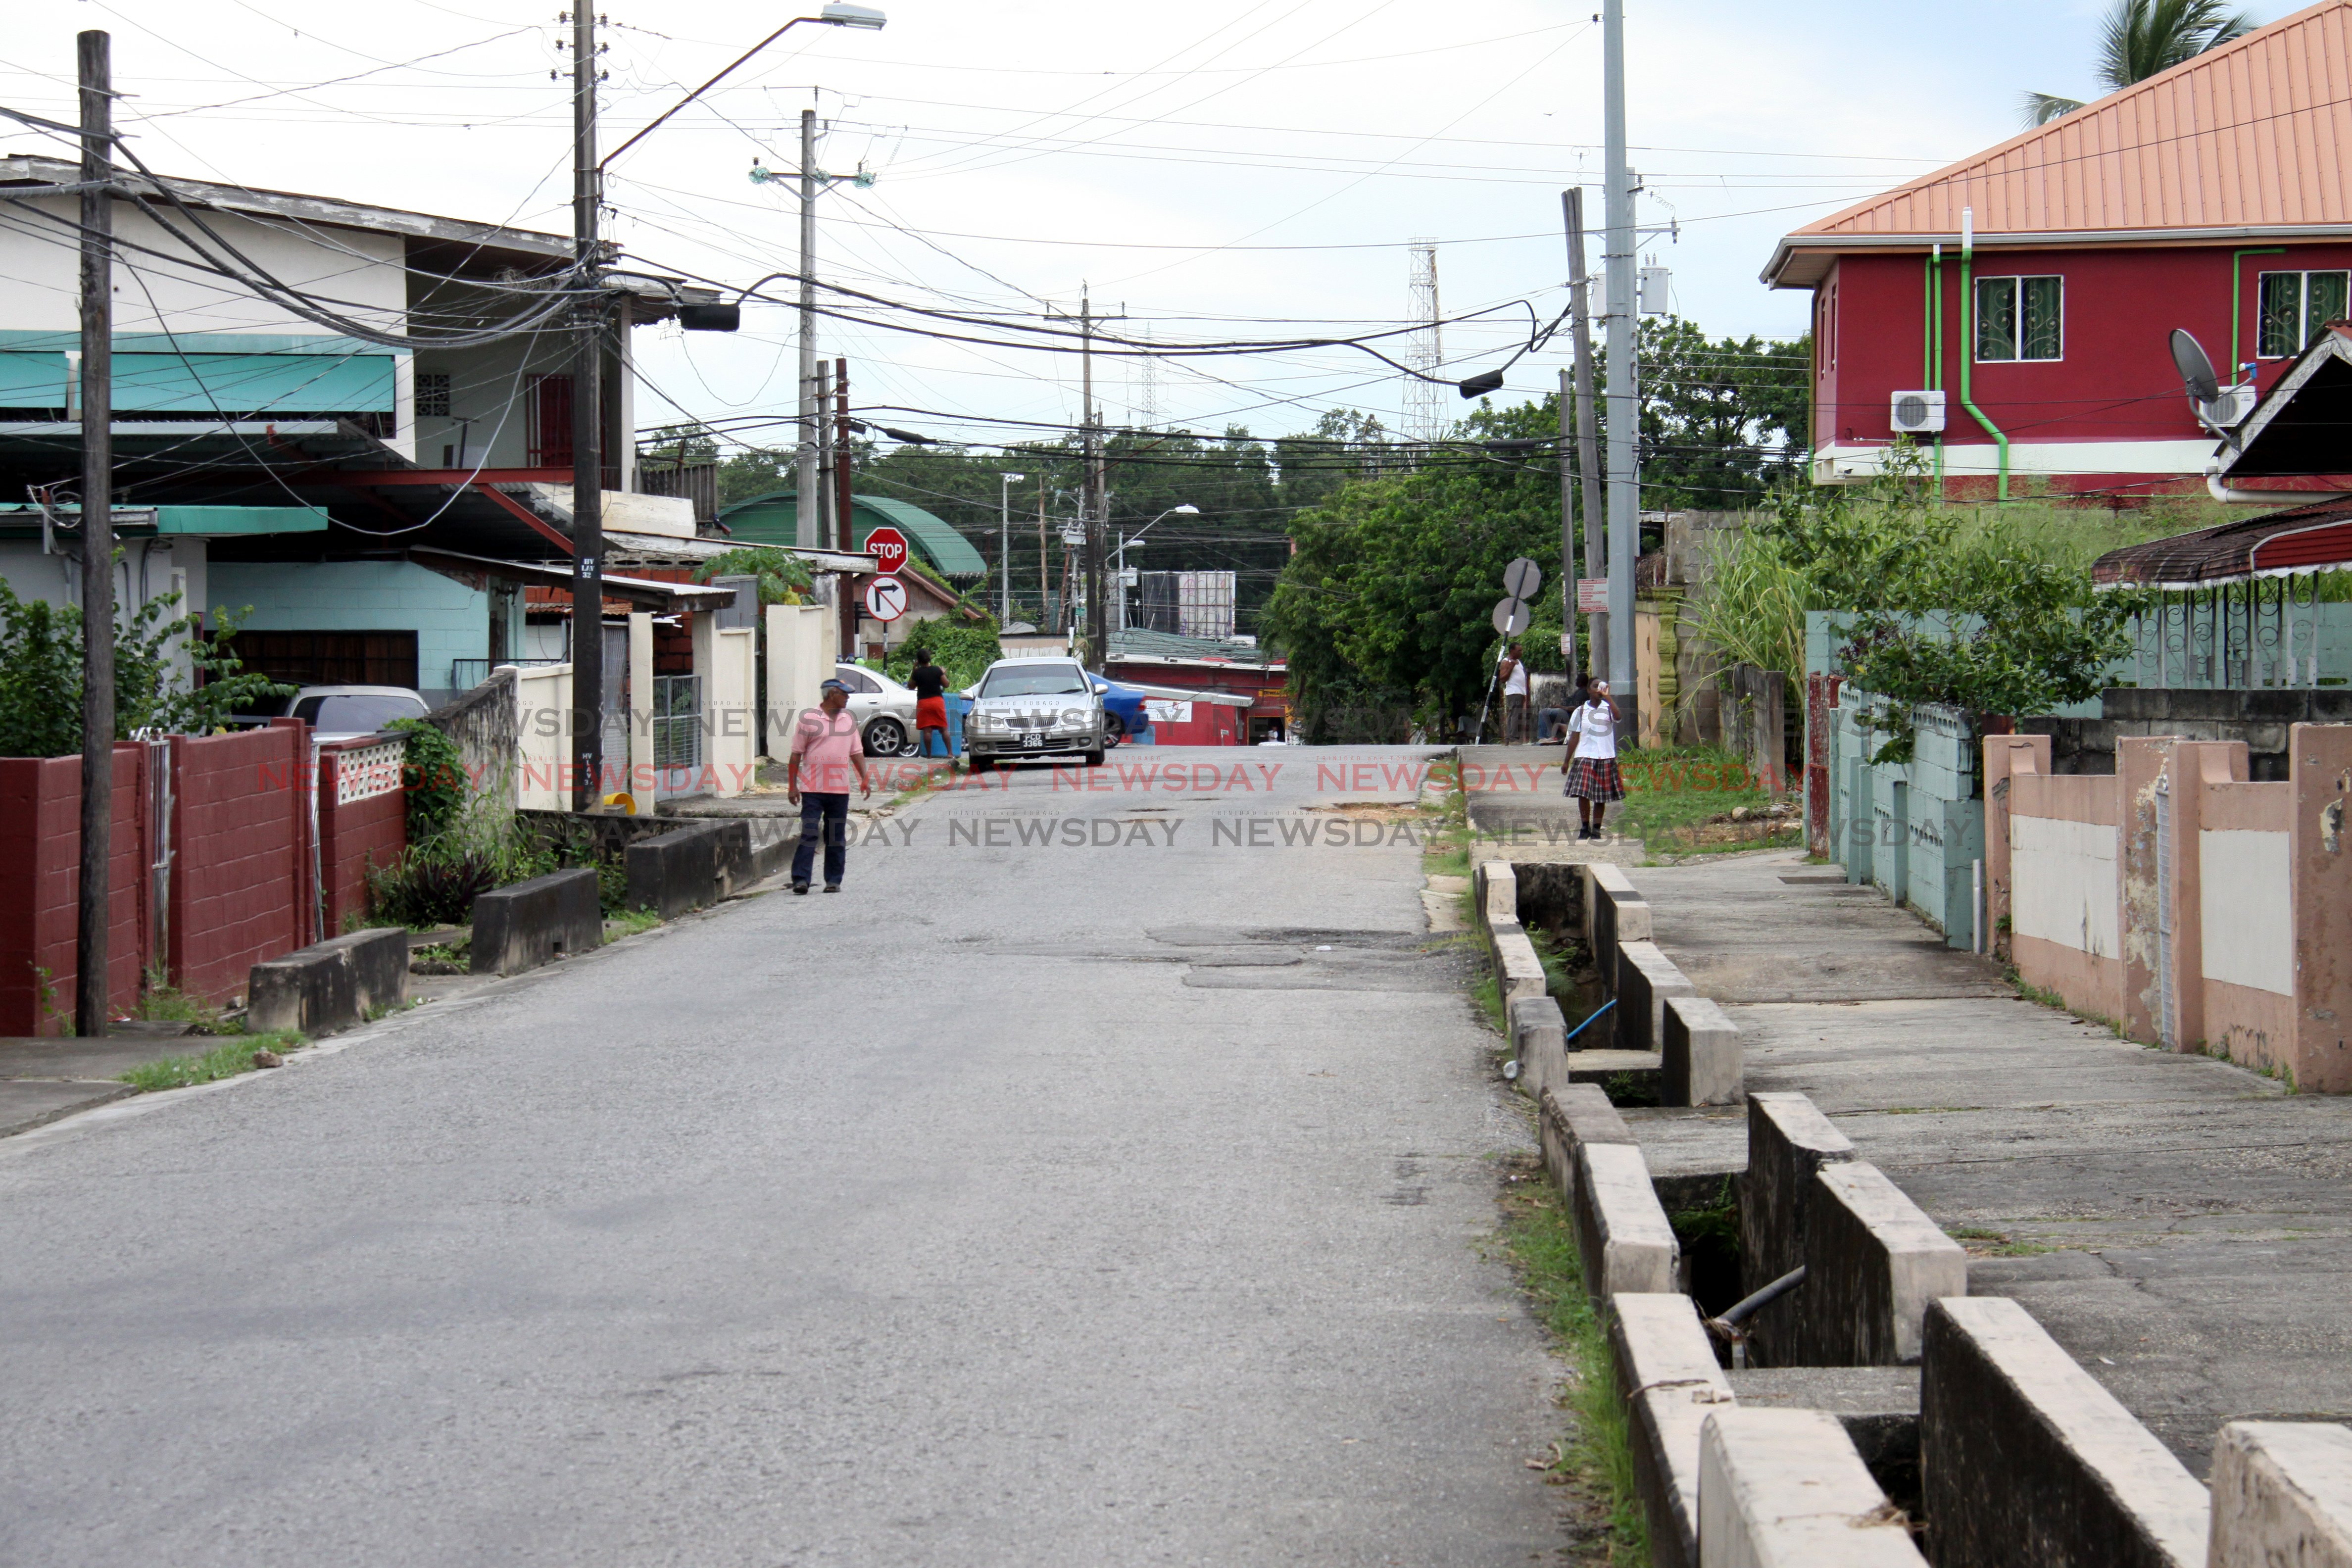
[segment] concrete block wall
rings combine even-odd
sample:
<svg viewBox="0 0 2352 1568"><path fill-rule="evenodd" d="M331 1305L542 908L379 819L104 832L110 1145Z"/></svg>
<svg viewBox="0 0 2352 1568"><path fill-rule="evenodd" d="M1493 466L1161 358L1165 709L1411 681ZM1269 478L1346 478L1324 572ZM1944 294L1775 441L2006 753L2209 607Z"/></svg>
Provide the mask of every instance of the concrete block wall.
<svg viewBox="0 0 2352 1568"><path fill-rule="evenodd" d="M1636 1143L1583 1142L1577 1145L1574 1194L1570 1207L1588 1293L1598 1305L1622 1292L1662 1293L1676 1289L1679 1261L1678 1242L1656 1194L1643 1154Z"/></svg>
<svg viewBox="0 0 2352 1568"><path fill-rule="evenodd" d="M1578 1152L1587 1143L1633 1144L1634 1139L1601 1087L1590 1083L1549 1086L1539 1097L1539 1137L1547 1169L1573 1215L1578 1188Z"/></svg>
<svg viewBox="0 0 2352 1568"><path fill-rule="evenodd" d="M1742 1289L1753 1292L1806 1263L1809 1213L1819 1193L1814 1178L1824 1166L1853 1160L1853 1145L1801 1093L1774 1091L1751 1093L1748 1100L1748 1165L1739 1180ZM1748 1321L1760 1365L1799 1365L1800 1320L1806 1308L1800 1291L1765 1305Z"/></svg>
<svg viewBox="0 0 2352 1568"><path fill-rule="evenodd" d="M170 742L173 780L173 862L169 900L168 968L174 985L217 1004L245 995L252 965L306 945L314 935L308 791L313 786L307 725L282 720L266 728L209 737L173 736Z"/></svg>
<svg viewBox="0 0 2352 1568"><path fill-rule="evenodd" d="M326 934L341 933L346 922L365 916L370 898L369 873L395 864L405 847L406 791L402 772L404 748L402 741L367 740L331 743L320 749L318 785L319 874L323 896L323 924Z"/></svg>
<svg viewBox="0 0 2352 1568"><path fill-rule="evenodd" d="M1567 1031L1565 1018L1557 1002L1548 995L1540 998L1520 1000L1510 1004L1507 1016L1513 1056L1518 1064L1518 1084L1522 1091L1539 1101L1549 1088L1567 1086L1569 1076L1565 1042Z"/></svg>
<svg viewBox="0 0 2352 1568"><path fill-rule="evenodd" d="M1990 805L1986 860L1989 909L2008 921L2007 950L2025 981L2060 994L2075 1010L2116 1021L2130 1037L2182 1050L2204 1050L2288 1079L2304 1090L2352 1092L2352 725L2295 724L2289 729L2287 779L2250 782L2244 744L2145 736L2119 739L2114 775L2049 775L2049 737L1989 737L1984 742Z"/></svg>
<svg viewBox="0 0 2352 1568"><path fill-rule="evenodd" d="M79 756L50 759L0 759L0 1036L33 1037L71 1034L78 974L76 961L79 885L80 765ZM151 826L145 820L147 746L123 742L114 749L110 866L109 997L112 1010L125 1012L137 1003L148 936L145 892Z"/></svg>
<svg viewBox="0 0 2352 1568"><path fill-rule="evenodd" d="M1696 995L1696 988L1655 943L1646 941L1624 941L1618 943L1615 1030L1618 1049L1650 1052L1658 1050L1664 1029L1664 1009L1669 997Z"/></svg>
<svg viewBox="0 0 2352 1568"><path fill-rule="evenodd" d="M572 666L565 664L517 668L512 688L516 742L514 798L517 810L565 811L572 807L571 756L568 722L572 700Z"/></svg>
<svg viewBox="0 0 2352 1568"><path fill-rule="evenodd" d="M2208 1568L2352 1568L2352 1431L2333 1423L2231 1422L2221 1428L2213 1449Z"/></svg>
<svg viewBox="0 0 2352 1568"><path fill-rule="evenodd" d="M2018 1303L2000 1297L1936 1300L1926 1316L1921 1390L1921 1451L1925 1513L1932 1522L1936 1568L2198 1568L2206 1561L2210 1511L2206 1489L2118 1401L2077 1364Z"/></svg>
<svg viewBox="0 0 2352 1568"><path fill-rule="evenodd" d="M1930 1301L1968 1293L1966 1252L1875 1166L1862 1161L1827 1162L1816 1172L1806 1211L1803 1249L1806 1273L1789 1336L1798 1363L1821 1367L1914 1364L1920 1359L1924 1320Z"/></svg>
<svg viewBox="0 0 2352 1568"><path fill-rule="evenodd" d="M1814 1410L1744 1409L1734 1406L1708 1413L1702 1428L1698 1489L1698 1561L1703 1568L1924 1568L1926 1561L1836 1416Z"/></svg>
<svg viewBox="0 0 2352 1568"><path fill-rule="evenodd" d="M1974 949L1974 865L1985 856L1985 801L1978 795L1976 763L1966 717L1950 709L1927 704L1914 710L1915 754L1909 763L1874 763L1869 760L1888 737L1862 728L1864 715L1885 710L1885 700L1828 679L1809 710L1808 723L1826 730L1819 742L1808 738L1809 755L1821 754L1807 769L1809 836L1817 833L1853 882L1875 884L1935 923L1953 948ZM1817 814L1828 819L1818 831L1810 826Z"/></svg>
<svg viewBox="0 0 2352 1568"><path fill-rule="evenodd" d="M1589 862L1580 867L1584 923L1593 965L1604 986L1613 991L1616 980L1619 943L1627 941L1650 941L1653 935L1653 911L1622 868L1607 862Z"/></svg>
<svg viewBox="0 0 2352 1568"><path fill-rule="evenodd" d="M1709 1415L1735 1405L1735 1395L1689 1297L1668 1292L1624 1292L1608 1300L1609 1334L1620 1394L1626 1402L1635 1480L1647 1520L1653 1563L1664 1568L1695 1568L1701 1561L1700 1535L1702 1434Z"/></svg>
<svg viewBox="0 0 2352 1568"><path fill-rule="evenodd" d="M1717 1002L1695 994L1666 998L1663 1011L1664 1026L1660 1039L1663 1100L1668 1106L1692 1107L1737 1104L1744 1099L1744 1052L1738 1028Z"/></svg>

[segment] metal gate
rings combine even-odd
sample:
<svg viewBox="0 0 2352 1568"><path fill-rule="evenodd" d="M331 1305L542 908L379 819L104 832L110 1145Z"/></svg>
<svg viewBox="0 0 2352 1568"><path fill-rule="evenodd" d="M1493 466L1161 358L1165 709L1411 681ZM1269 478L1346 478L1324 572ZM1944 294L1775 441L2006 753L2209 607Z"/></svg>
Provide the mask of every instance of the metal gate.
<svg viewBox="0 0 2352 1568"><path fill-rule="evenodd" d="M654 677L650 721L656 798L697 793L703 765L702 679L698 674Z"/></svg>

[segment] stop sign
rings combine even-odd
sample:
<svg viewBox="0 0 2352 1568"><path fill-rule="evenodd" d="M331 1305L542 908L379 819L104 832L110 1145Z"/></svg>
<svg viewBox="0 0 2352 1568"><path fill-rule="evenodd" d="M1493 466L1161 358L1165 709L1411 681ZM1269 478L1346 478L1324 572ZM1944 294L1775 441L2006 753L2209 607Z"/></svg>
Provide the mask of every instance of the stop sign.
<svg viewBox="0 0 2352 1568"><path fill-rule="evenodd" d="M877 571L882 574L897 574L904 565L909 553L906 537L897 529L886 526L874 529L868 535L864 549L876 557Z"/></svg>

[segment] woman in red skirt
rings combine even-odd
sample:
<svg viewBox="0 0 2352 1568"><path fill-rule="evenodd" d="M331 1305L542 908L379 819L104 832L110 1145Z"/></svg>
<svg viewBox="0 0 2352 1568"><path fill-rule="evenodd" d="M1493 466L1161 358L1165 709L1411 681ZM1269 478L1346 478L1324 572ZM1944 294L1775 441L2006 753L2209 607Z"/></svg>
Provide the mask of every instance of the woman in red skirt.
<svg viewBox="0 0 2352 1568"><path fill-rule="evenodd" d="M1608 804L1626 797L1615 749L1619 714L1609 696L1608 682L1597 679L1589 684L1588 700L1574 710L1570 721L1570 742L1563 758L1564 794L1578 800L1581 821L1579 840L1600 840L1602 837L1602 825Z"/></svg>
<svg viewBox="0 0 2352 1568"><path fill-rule="evenodd" d="M936 731L942 757L950 754L948 720L944 700L945 679L943 672L934 664L929 649L918 649L908 684L917 695L916 719L922 757L929 758L932 734Z"/></svg>

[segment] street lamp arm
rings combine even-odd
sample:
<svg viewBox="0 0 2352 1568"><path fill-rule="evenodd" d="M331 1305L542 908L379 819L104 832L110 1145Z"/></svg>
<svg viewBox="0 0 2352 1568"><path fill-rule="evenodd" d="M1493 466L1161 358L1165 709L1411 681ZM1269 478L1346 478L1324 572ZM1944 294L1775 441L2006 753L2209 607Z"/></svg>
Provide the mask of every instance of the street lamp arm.
<svg viewBox="0 0 2352 1568"><path fill-rule="evenodd" d="M600 174L616 158L772 43L793 26L804 22L835 26L861 25L829 16L799 16L789 20L612 151L596 165ZM797 274L778 274L777 277L790 277Z"/></svg>

